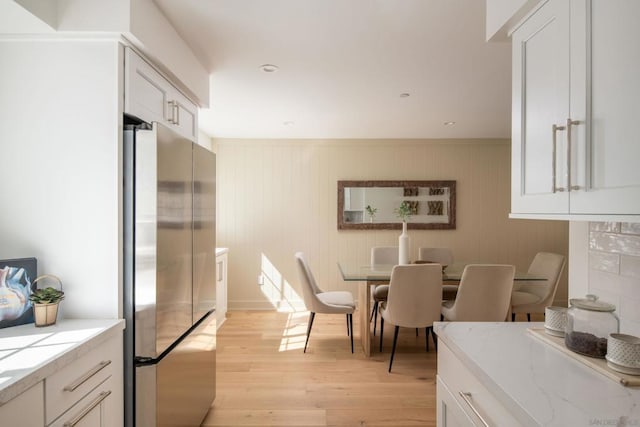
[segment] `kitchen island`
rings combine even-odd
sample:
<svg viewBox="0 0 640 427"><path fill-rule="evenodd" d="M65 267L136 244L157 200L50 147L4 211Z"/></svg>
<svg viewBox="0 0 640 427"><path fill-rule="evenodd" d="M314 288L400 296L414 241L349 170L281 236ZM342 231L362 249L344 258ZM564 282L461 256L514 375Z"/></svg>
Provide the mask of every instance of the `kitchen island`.
<svg viewBox="0 0 640 427"><path fill-rule="evenodd" d="M640 425L640 388L626 387L579 363L535 337L526 330L530 327L543 328L543 323L526 322L506 323L464 322L437 322L434 327L440 343L438 350L438 387L437 394L438 425L478 425L571 426Z"/></svg>

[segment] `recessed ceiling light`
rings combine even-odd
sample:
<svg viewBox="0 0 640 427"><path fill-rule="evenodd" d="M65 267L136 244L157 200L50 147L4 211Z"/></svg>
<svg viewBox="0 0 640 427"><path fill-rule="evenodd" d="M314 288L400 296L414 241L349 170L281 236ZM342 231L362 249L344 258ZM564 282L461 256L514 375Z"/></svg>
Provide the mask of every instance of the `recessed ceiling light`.
<svg viewBox="0 0 640 427"><path fill-rule="evenodd" d="M454 121L447 121L443 123L446 126L450 126L455 125L456 122Z"/></svg>
<svg viewBox="0 0 640 427"><path fill-rule="evenodd" d="M292 121L285 121L284 120L283 125L288 126L293 126L294 124L294 122Z"/></svg>
<svg viewBox="0 0 640 427"><path fill-rule="evenodd" d="M268 73L272 73L278 71L279 67L275 65L271 64L264 64L259 67L263 72Z"/></svg>
<svg viewBox="0 0 640 427"><path fill-rule="evenodd" d="M401 98L405 98L410 96L410 93L401 93L400 96Z"/></svg>

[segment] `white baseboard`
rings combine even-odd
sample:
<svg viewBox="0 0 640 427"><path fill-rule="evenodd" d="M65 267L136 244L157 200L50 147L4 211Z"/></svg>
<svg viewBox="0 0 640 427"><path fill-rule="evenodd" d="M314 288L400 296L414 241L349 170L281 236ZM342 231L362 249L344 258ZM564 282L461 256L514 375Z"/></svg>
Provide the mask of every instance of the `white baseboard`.
<svg viewBox="0 0 640 427"><path fill-rule="evenodd" d="M240 311L245 310L264 310L268 311L272 310L288 312L293 312L306 311L306 309L303 301L277 301L275 307L273 302L261 300L228 300L228 310L236 310Z"/></svg>

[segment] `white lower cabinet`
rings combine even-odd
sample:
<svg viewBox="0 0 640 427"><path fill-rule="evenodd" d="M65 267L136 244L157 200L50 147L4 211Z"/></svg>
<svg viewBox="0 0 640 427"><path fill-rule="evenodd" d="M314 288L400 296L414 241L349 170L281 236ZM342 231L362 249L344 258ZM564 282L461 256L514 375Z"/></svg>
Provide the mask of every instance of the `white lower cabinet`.
<svg viewBox="0 0 640 427"><path fill-rule="evenodd" d="M437 412L438 426L445 427L454 427L471 426L475 425L474 421L467 415L446 385L438 375L437 382L437 391L438 401Z"/></svg>
<svg viewBox="0 0 640 427"><path fill-rule="evenodd" d="M122 425L123 419L117 417L118 411L115 410L117 403L114 399L114 380L110 377L102 383L70 408L60 417L48 426L53 427L68 427L72 426L79 427L103 427L118 426Z"/></svg>
<svg viewBox="0 0 640 427"><path fill-rule="evenodd" d="M57 371L0 407L0 426L23 427L45 426L50 427L122 427L124 418L123 411L123 358L122 336L117 334L80 357L60 367Z"/></svg>
<svg viewBox="0 0 640 427"><path fill-rule="evenodd" d="M51 426L76 425L107 426L120 426L123 420L122 403L123 396L122 389L122 338L118 336L107 341L45 379L45 394L46 424ZM100 422L94 423L95 418Z"/></svg>
<svg viewBox="0 0 640 427"><path fill-rule="evenodd" d="M441 427L464 426L505 426L514 427L522 425L513 416L499 401L441 340L438 349L437 402L437 425Z"/></svg>
<svg viewBox="0 0 640 427"><path fill-rule="evenodd" d="M226 318L227 306L227 265L228 261L227 254L227 248L217 249L216 256L216 312L217 330L221 327Z"/></svg>
<svg viewBox="0 0 640 427"><path fill-rule="evenodd" d="M43 382L39 382L27 390L0 407L0 425L5 425L13 427L27 427L40 426L44 425L44 401Z"/></svg>

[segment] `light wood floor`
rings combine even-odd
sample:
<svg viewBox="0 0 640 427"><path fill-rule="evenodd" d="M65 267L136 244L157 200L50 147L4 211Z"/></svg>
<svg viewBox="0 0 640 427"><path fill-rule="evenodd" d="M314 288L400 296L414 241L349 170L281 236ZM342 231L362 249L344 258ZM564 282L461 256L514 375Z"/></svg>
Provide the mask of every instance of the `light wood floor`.
<svg viewBox="0 0 640 427"><path fill-rule="evenodd" d="M392 373L387 372L393 329L389 324L385 331L383 354L376 351L372 358L365 358L359 344L357 332L355 338L355 353L351 354L344 315L316 315L307 353L303 353L308 313L246 312L232 312L217 335L217 397L202 426L434 426L436 422L435 395L436 354L430 339L430 353L425 352L425 335L423 329L417 339L414 330L401 328ZM354 320L354 331L358 330L356 313Z"/></svg>
<svg viewBox="0 0 640 427"><path fill-rule="evenodd" d="M436 426L435 378L436 374L436 353L430 339L430 353L425 352L424 329L416 339L414 329L401 328L392 373L387 372L393 328L388 326L385 331L383 354L376 350L371 358L365 358L360 348L357 332L355 338L355 354L351 354L344 315L317 315L306 355L303 350L308 313L231 312L217 336L217 398L202 425L209 426ZM357 312L354 317L354 330L358 331ZM524 315L519 315L517 321L526 320ZM543 320L537 315L531 320Z"/></svg>

